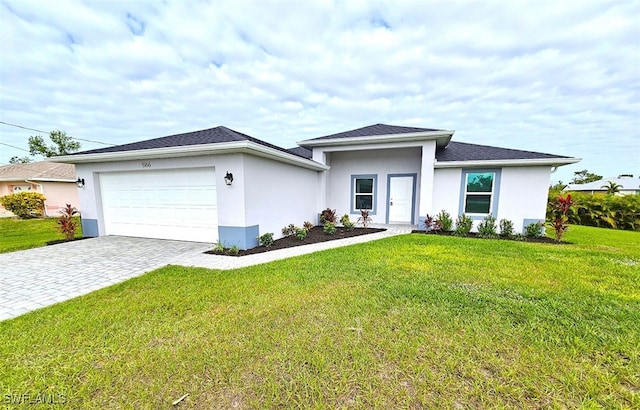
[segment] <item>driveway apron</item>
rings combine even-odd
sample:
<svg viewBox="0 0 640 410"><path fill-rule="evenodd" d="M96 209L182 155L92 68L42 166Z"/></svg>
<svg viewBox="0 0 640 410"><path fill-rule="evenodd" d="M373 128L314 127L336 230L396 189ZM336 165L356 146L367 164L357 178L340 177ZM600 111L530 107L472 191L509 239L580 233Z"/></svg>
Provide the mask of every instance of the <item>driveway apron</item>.
<svg viewBox="0 0 640 410"><path fill-rule="evenodd" d="M0 254L0 320L12 318L33 310L73 298L143 274L154 269L164 266L179 258L198 254L212 248L212 244L154 239L110 236L88 239L16 252Z"/></svg>

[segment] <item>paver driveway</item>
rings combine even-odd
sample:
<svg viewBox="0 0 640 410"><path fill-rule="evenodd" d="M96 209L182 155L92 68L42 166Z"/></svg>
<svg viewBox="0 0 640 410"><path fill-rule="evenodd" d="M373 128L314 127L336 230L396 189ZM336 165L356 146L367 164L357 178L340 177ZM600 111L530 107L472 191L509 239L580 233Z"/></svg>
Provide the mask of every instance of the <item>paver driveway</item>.
<svg viewBox="0 0 640 410"><path fill-rule="evenodd" d="M73 298L142 274L165 265L177 259L199 253L212 248L212 244L154 239L108 236L8 253L0 254L0 320L11 318L35 309Z"/></svg>

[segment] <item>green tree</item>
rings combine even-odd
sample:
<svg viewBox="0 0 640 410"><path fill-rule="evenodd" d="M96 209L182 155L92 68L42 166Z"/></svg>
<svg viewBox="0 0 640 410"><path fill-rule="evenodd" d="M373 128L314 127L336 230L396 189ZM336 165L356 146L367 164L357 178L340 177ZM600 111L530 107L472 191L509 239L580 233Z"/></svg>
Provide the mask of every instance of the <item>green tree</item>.
<svg viewBox="0 0 640 410"><path fill-rule="evenodd" d="M602 179L602 176L589 172L586 169L584 170L574 172L574 177L570 183L575 184L585 184L591 182L597 181Z"/></svg>
<svg viewBox="0 0 640 410"><path fill-rule="evenodd" d="M58 130L50 132L49 137L54 145L47 146L42 136L30 136L28 140L29 148L31 155L41 155L48 158L49 157L64 155L78 151L82 145L79 142L75 141L64 132Z"/></svg>
<svg viewBox="0 0 640 410"><path fill-rule="evenodd" d="M14 164L29 163L31 162L31 159L29 157L25 156L23 157L13 156L9 161L10 164Z"/></svg>
<svg viewBox="0 0 640 410"><path fill-rule="evenodd" d="M612 195L613 194L619 193L622 186L612 181L608 181L608 184L602 185L601 188L605 188L608 194Z"/></svg>

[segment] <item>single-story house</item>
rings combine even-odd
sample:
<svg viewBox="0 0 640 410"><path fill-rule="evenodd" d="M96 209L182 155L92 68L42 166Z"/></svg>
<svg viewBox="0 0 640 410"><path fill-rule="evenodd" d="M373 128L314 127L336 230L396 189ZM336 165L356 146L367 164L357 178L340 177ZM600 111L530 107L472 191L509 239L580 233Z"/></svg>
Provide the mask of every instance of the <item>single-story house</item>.
<svg viewBox="0 0 640 410"><path fill-rule="evenodd" d="M600 180L583 184L570 184L565 187L563 191L572 192L580 192L593 194L596 193L606 193L609 186L612 183L618 186L618 195L629 195L640 194L640 178L633 178L633 176L627 175L619 175L621 176L604 178Z"/></svg>
<svg viewBox="0 0 640 410"><path fill-rule="evenodd" d="M447 210L454 218L464 212L478 222L487 214L512 220L519 231L530 222L544 220L552 167L578 162L577 158L450 141L455 131L378 124L358 129L301 141L296 148L285 149L222 126L214 128L77 153L54 159L76 165L77 176L84 181L84 188L80 189L83 233L88 236L121 235L212 242L219 241L228 246L235 245L242 249L258 246L257 237L267 232L280 236L282 227L292 223L301 226L304 221L317 222L320 211L330 206L340 215L348 213L354 222L360 214L360 209L369 209L374 224L417 224L425 215Z"/></svg>
<svg viewBox="0 0 640 410"><path fill-rule="evenodd" d="M71 164L42 161L40 162L12 164L0 166L0 196L29 191L42 193L46 198L44 211L46 216L58 216L60 209L64 208L67 203L79 209L78 189L76 185L76 177L75 166ZM0 204L0 216L12 216L13 214L6 210Z"/></svg>

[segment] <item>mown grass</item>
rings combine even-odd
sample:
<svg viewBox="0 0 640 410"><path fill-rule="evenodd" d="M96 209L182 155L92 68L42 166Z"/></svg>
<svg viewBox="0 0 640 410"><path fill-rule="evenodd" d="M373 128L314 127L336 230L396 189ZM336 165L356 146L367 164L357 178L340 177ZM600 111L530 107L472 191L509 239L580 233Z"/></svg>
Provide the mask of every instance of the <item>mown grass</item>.
<svg viewBox="0 0 640 410"><path fill-rule="evenodd" d="M65 408L170 408L172 401L188 393L180 408L560 408L636 408L640 406L640 234L575 226L566 236L571 245L554 245L421 235L406 235L232 271L220 271L170 266L92 294L0 323L0 394L65 394Z"/></svg>
<svg viewBox="0 0 640 410"><path fill-rule="evenodd" d="M0 218L0 253L3 253L45 246L47 242L51 241L64 239L64 235L58 231L58 218L47 218L22 220L17 218ZM80 219L76 218L78 225L76 232L76 237L82 237L82 229L80 226Z"/></svg>

